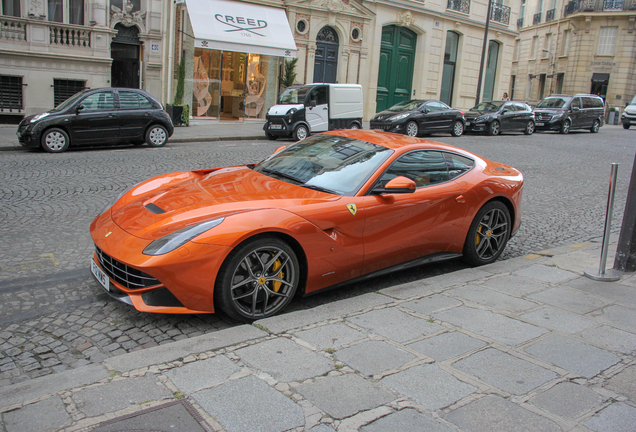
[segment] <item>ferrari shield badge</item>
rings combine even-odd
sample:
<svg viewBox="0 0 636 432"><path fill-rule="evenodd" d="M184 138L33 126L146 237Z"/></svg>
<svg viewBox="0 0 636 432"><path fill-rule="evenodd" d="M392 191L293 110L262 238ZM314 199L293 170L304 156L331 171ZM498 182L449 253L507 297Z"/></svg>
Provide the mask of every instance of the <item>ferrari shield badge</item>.
<svg viewBox="0 0 636 432"><path fill-rule="evenodd" d="M357 208L355 204L348 204L347 207L351 214L355 216L357 212Z"/></svg>

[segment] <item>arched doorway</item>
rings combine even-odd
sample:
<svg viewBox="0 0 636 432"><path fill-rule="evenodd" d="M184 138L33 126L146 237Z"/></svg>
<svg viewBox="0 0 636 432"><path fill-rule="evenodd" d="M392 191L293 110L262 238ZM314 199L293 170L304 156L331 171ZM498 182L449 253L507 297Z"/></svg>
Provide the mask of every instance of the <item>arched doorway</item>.
<svg viewBox="0 0 636 432"><path fill-rule="evenodd" d="M454 86L457 55L459 36L456 32L448 31L447 36L445 49L444 62L440 95L440 100L448 105L452 105L452 101Z"/></svg>
<svg viewBox="0 0 636 432"><path fill-rule="evenodd" d="M113 60L111 68L111 87L141 88L140 83L140 49L141 43L139 39L139 29L135 26L127 27L119 23L114 26L118 32L111 44L111 57Z"/></svg>
<svg viewBox="0 0 636 432"><path fill-rule="evenodd" d="M333 28L325 26L318 33L316 40L316 46L313 82L336 83L337 73L337 65L339 42L337 34Z"/></svg>
<svg viewBox="0 0 636 432"><path fill-rule="evenodd" d="M388 108L399 102L409 100L411 96L414 63L417 35L412 31L404 27L392 25L383 27L381 44L376 101L378 112Z"/></svg>
<svg viewBox="0 0 636 432"><path fill-rule="evenodd" d="M487 62L487 65L485 73L483 97L482 100L485 101L489 101L494 100L494 89L496 76L496 72L498 63L499 49L499 43L491 40L489 42Z"/></svg>

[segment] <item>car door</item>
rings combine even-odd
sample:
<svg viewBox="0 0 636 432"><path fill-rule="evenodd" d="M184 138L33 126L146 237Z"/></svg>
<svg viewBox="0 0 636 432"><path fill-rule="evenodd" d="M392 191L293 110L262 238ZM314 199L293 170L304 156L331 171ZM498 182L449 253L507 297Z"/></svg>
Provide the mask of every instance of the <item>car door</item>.
<svg viewBox="0 0 636 432"><path fill-rule="evenodd" d="M532 112L527 105L520 103L514 103L516 110L517 115L516 120L517 130L524 130L527 124L532 118Z"/></svg>
<svg viewBox="0 0 636 432"><path fill-rule="evenodd" d="M112 90L104 90L87 95L83 100L79 102L76 115L69 118L69 130L71 134L73 142L77 144L102 143L111 143L116 142L119 138L119 128L118 111L116 108L114 94Z"/></svg>
<svg viewBox="0 0 636 432"><path fill-rule="evenodd" d="M501 126L501 131L509 131L518 129L517 123L518 121L516 109L512 103L505 103L501 108L499 112L500 113L499 117Z"/></svg>
<svg viewBox="0 0 636 432"><path fill-rule="evenodd" d="M445 121L444 116L445 114L440 104L434 101L430 101L423 105L421 109L422 115L419 119L420 127L420 131L426 133L432 133L444 128L444 123Z"/></svg>
<svg viewBox="0 0 636 432"><path fill-rule="evenodd" d="M328 94L328 86L318 86L309 92L305 110L305 116L306 120L309 124L312 133L327 131L329 126Z"/></svg>
<svg viewBox="0 0 636 432"><path fill-rule="evenodd" d="M122 141L140 140L144 138L145 130L153 118L152 113L155 108L151 101L141 94L137 92L125 90L118 90L120 117L119 115L120 137Z"/></svg>
<svg viewBox="0 0 636 432"><path fill-rule="evenodd" d="M582 107L581 102L579 97L574 97L570 105L570 110L569 114L571 119L571 129L582 127L584 121L583 119L584 113L581 109Z"/></svg>
<svg viewBox="0 0 636 432"><path fill-rule="evenodd" d="M381 185L398 176L405 176L415 181L417 188L414 193L401 193L370 195L364 197L364 211L366 222L364 230L364 263L362 273L365 274L427 255L446 251L454 241L465 216L466 208L462 196L463 190L456 182L450 179L446 162L442 152L419 150L401 156L385 171L378 182Z"/></svg>

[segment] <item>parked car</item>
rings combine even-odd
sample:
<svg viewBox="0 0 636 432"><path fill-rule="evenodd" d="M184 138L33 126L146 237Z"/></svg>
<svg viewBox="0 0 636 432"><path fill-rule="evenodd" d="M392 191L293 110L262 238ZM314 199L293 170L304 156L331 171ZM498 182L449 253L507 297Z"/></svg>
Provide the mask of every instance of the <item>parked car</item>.
<svg viewBox="0 0 636 432"><path fill-rule="evenodd" d="M459 110L454 109L439 100L409 100L397 104L375 115L370 122L371 129L377 129L389 132L402 133L412 137L441 132L449 133L456 137L463 135L465 121L463 113Z"/></svg>
<svg viewBox="0 0 636 432"><path fill-rule="evenodd" d="M593 133L597 133L604 122L604 114L605 112L603 99L596 95L586 94L578 94L573 96L556 94L548 96L541 101L534 109L535 117L535 125L537 131L558 131L559 133L566 134L573 129L588 129Z"/></svg>
<svg viewBox="0 0 636 432"><path fill-rule="evenodd" d="M484 101L472 108L465 114L467 131L474 132L485 132L491 135L497 135L503 132L512 132L510 131L522 132L527 135L531 135L535 129L535 116L530 106L522 102L510 101Z"/></svg>
<svg viewBox="0 0 636 432"><path fill-rule="evenodd" d="M630 103L626 106L624 111L621 117L621 121L624 129L629 129L631 125L636 125L636 96L634 96Z"/></svg>
<svg viewBox="0 0 636 432"><path fill-rule="evenodd" d="M145 142L152 147L164 146L174 129L171 119L158 100L143 90L124 88L101 88L85 90L74 95L50 111L25 117L18 126L17 134L20 145L29 148L42 147L45 151L55 153L63 152L71 146L125 143L141 144Z"/></svg>
<svg viewBox="0 0 636 432"><path fill-rule="evenodd" d="M518 170L449 145L403 135L367 130L336 130L312 136L278 151L258 164L163 174L134 186L93 221L89 230L96 247L91 266L92 273L109 295L142 311L158 313L211 313L220 309L236 319L248 321L270 316L283 310L297 292L306 295L334 285L427 263L462 256L472 265L492 264L501 254L509 239L519 229L523 176Z"/></svg>

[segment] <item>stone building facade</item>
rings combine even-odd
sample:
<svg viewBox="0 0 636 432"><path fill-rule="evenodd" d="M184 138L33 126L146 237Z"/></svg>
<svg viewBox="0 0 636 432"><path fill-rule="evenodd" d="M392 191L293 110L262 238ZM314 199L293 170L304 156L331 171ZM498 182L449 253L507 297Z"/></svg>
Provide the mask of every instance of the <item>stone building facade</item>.
<svg viewBox="0 0 636 432"><path fill-rule="evenodd" d="M590 93L599 95L605 99L607 108L622 108L636 93L636 2L632 0L564 0L522 0L518 22L519 36L516 41L510 89L514 99L527 101L533 105L549 94L563 94Z"/></svg>
<svg viewBox="0 0 636 432"><path fill-rule="evenodd" d="M166 17L170 12L170 2L155 0L3 0L0 4L0 109L0 120L4 122L15 121L23 116L46 111L81 89L117 86L143 88L157 97L161 97L164 69L163 51Z"/></svg>

